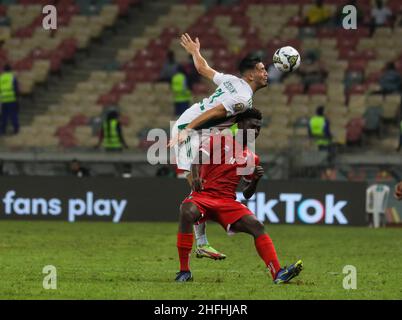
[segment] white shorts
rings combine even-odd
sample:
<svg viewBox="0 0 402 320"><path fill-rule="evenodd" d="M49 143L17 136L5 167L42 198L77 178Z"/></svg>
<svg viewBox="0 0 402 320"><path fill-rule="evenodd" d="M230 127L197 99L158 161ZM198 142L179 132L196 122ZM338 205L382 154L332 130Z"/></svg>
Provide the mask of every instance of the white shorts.
<svg viewBox="0 0 402 320"><path fill-rule="evenodd" d="M175 159L178 169L188 171L190 171L192 162L193 162L199 151L200 146L200 142L204 139L209 137L209 134L202 133L204 134L201 138L201 133L196 134L195 131L192 131L192 134L188 137L186 141L179 145L177 143L174 147ZM180 130L179 126L176 122L172 129L171 137L177 136Z"/></svg>

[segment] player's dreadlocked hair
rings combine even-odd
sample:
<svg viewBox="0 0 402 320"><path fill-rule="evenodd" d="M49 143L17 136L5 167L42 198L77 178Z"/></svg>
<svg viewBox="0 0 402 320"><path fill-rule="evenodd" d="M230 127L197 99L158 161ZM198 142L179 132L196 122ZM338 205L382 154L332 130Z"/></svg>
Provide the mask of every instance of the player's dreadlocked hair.
<svg viewBox="0 0 402 320"><path fill-rule="evenodd" d="M246 119L253 119L262 120L262 113L257 109L253 107L254 108L248 109L244 112L237 115L236 121L238 122L242 121Z"/></svg>
<svg viewBox="0 0 402 320"><path fill-rule="evenodd" d="M250 54L248 55L240 61L238 68L241 75L243 75L246 71L253 70L256 66L257 64L262 62L262 60L260 56L255 54Z"/></svg>

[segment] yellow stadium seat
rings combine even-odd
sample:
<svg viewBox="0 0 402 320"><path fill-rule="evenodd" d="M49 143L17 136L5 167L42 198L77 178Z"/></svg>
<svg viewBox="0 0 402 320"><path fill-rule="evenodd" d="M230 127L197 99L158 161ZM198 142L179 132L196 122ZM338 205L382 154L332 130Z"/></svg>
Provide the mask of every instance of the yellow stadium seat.
<svg viewBox="0 0 402 320"><path fill-rule="evenodd" d="M366 98L366 107L375 106L382 106L384 104L384 100L382 95L368 95Z"/></svg>
<svg viewBox="0 0 402 320"><path fill-rule="evenodd" d="M400 95L386 95L384 100L383 107L384 111L383 116L386 119L392 120L397 118L399 110L400 110L401 103L401 99Z"/></svg>

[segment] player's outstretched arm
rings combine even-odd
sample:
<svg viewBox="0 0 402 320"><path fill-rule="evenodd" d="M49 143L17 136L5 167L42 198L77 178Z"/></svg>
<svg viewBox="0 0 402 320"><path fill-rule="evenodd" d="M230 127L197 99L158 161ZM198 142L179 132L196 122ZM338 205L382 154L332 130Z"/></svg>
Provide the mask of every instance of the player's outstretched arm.
<svg viewBox="0 0 402 320"><path fill-rule="evenodd" d="M264 170L262 166L257 166L255 167L254 176L250 183L245 183L243 189L243 195L245 199L249 199L253 196L256 191L257 186L259 181L264 174Z"/></svg>
<svg viewBox="0 0 402 320"><path fill-rule="evenodd" d="M223 105L224 104L219 104L219 105L205 112L190 122L184 130L181 130L179 134L171 139L168 144L169 147L172 147L179 143L179 145L187 139L190 130L193 130L199 128L204 124L211 120L221 119L226 117L227 111Z"/></svg>
<svg viewBox="0 0 402 320"><path fill-rule="evenodd" d="M202 56L200 52L200 43L198 37L193 41L189 35L186 33L181 36L180 43L185 50L190 54L191 54L193 58L194 64L198 72L203 76L211 80L212 80L216 72L216 71L209 66L207 62Z"/></svg>

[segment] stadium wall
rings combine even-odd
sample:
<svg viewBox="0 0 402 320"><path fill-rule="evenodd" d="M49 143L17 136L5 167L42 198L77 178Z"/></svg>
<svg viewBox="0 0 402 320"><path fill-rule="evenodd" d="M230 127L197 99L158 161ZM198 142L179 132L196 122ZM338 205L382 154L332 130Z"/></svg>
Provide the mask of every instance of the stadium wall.
<svg viewBox="0 0 402 320"><path fill-rule="evenodd" d="M155 178L137 178L133 179L113 178L35 177L0 177L0 220L62 220L71 222L90 221L124 222L129 221L177 221L180 203L190 193L186 180ZM262 180L257 193L249 201L243 201L241 192L237 194L239 200L249 207L261 221L268 223L366 226L367 222L365 208L367 183L353 182L308 182L268 181Z"/></svg>

